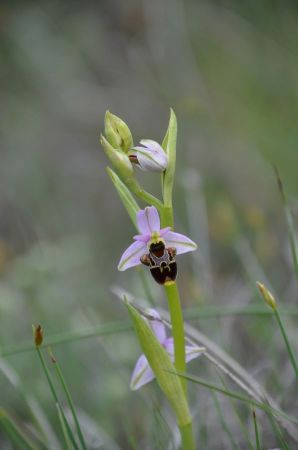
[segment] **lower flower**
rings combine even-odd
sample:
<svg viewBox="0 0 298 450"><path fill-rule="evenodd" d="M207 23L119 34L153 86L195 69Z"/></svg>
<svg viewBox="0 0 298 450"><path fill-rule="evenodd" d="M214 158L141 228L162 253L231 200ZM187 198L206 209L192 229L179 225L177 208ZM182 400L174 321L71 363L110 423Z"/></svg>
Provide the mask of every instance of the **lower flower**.
<svg viewBox="0 0 298 450"><path fill-rule="evenodd" d="M150 319L148 322L152 329L158 340L163 346L171 357L172 361L174 361L174 344L172 336L168 338L166 334L166 329L158 312L154 309L149 309L146 311ZM137 361L131 378L130 387L132 390L136 390L153 380L155 376L144 354L142 354ZM186 353L186 361L187 363L194 359L198 357L203 353L205 349L201 347L192 346L186 345L185 349Z"/></svg>

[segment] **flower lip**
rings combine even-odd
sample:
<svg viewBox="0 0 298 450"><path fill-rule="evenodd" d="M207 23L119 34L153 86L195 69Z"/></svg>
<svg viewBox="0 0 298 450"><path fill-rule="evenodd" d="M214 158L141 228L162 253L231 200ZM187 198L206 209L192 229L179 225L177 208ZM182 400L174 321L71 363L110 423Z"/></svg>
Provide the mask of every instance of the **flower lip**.
<svg viewBox="0 0 298 450"><path fill-rule="evenodd" d="M150 242L164 242L166 248L173 247L176 249L176 255L181 254L196 250L197 246L193 241L186 236L172 231L170 227L160 228L160 220L158 212L155 207L151 206L152 207L147 207L143 210L138 211L137 216L137 224L140 234L134 236L134 242L126 249L121 258L118 267L121 272L129 268L142 264L140 259L143 255L148 254Z"/></svg>
<svg viewBox="0 0 298 450"><path fill-rule="evenodd" d="M144 139L139 142L143 145L141 146L136 146L130 149L128 153L130 158L131 162L137 164L142 170L147 171L162 172L167 168L168 162L168 158L162 147L155 141L148 139Z"/></svg>

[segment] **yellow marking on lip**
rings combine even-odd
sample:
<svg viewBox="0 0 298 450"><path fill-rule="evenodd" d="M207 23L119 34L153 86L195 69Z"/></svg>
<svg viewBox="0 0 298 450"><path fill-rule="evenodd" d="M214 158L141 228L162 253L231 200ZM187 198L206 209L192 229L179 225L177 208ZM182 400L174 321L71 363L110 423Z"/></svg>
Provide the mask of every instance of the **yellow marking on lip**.
<svg viewBox="0 0 298 450"><path fill-rule="evenodd" d="M149 248L151 244L156 244L160 242L164 243L165 245L165 242L160 236L159 232L155 231L154 230L151 234L151 238L149 242L148 243L148 248Z"/></svg>
<svg viewBox="0 0 298 450"><path fill-rule="evenodd" d="M165 286L169 286L175 284L175 281L171 280L170 281L166 281L164 284Z"/></svg>

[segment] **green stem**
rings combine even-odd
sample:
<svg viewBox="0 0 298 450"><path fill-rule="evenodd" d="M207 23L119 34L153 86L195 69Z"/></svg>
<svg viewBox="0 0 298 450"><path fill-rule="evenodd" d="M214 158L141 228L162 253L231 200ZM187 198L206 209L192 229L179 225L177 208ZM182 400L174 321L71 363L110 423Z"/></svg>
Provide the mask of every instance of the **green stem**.
<svg viewBox="0 0 298 450"><path fill-rule="evenodd" d="M134 191L135 195L139 197L142 200L150 205L154 206L159 210L157 211L161 212L163 208L163 205L161 201L151 194L146 191L142 189L140 189Z"/></svg>
<svg viewBox="0 0 298 450"><path fill-rule="evenodd" d="M172 332L174 341L174 358L175 368L180 372L186 372L185 351L185 345L184 326L182 310L181 306L180 297L177 285L174 281L174 283L165 285L165 290L168 302L170 312L172 328ZM183 387L185 394L187 394L187 386L185 380L181 379Z"/></svg>
<svg viewBox="0 0 298 450"><path fill-rule="evenodd" d="M187 425L179 427L182 441L182 449L185 450L196 450L196 447L193 432L192 426L192 422L188 424Z"/></svg>
<svg viewBox="0 0 298 450"><path fill-rule="evenodd" d="M298 380L298 369L297 362L290 343L288 339L286 331L283 325L283 323L280 315L277 308L274 309L274 314L278 323L279 326L286 345L287 350L293 367L296 377L297 382Z"/></svg>
<svg viewBox="0 0 298 450"><path fill-rule="evenodd" d="M162 228L165 227L170 226L172 229L174 226L174 221L173 212L173 208L169 206L164 206L161 213L161 220Z"/></svg>

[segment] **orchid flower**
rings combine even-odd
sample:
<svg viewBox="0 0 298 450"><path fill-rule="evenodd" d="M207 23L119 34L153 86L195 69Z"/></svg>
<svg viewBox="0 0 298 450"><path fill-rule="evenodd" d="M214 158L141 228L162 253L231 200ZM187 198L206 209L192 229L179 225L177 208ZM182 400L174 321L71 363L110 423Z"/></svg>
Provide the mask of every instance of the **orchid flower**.
<svg viewBox="0 0 298 450"><path fill-rule="evenodd" d="M148 320L149 324L161 345L164 347L169 354L170 358L174 361L174 343L172 337L168 338L166 334L166 329L164 325L158 312L154 309L147 309L146 312L150 320ZM142 354L137 361L131 378L130 387L132 390L136 390L153 380L155 376L144 354ZM201 347L190 346L186 345L185 347L186 353L186 362L189 362L194 359L198 357L205 349Z"/></svg>
<svg viewBox="0 0 298 450"><path fill-rule="evenodd" d="M143 255L148 253L151 244L160 242L161 240L165 245L165 247L175 248L177 254L181 254L196 250L197 246L192 240L182 234L171 231L170 227L160 229L160 220L158 212L155 207L151 206L152 207L147 207L143 210L138 211L137 216L137 226L140 233L132 238L135 240L123 253L118 266L118 270L123 271L129 268L142 264L140 259Z"/></svg>
<svg viewBox="0 0 298 450"><path fill-rule="evenodd" d="M168 158L166 154L161 145L153 140L144 139L139 142L144 146L135 146L128 152L131 162L137 164L141 169L145 171L162 172L167 168L168 162Z"/></svg>

